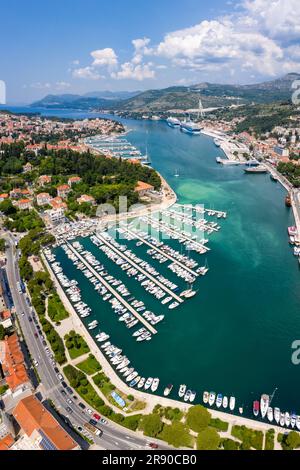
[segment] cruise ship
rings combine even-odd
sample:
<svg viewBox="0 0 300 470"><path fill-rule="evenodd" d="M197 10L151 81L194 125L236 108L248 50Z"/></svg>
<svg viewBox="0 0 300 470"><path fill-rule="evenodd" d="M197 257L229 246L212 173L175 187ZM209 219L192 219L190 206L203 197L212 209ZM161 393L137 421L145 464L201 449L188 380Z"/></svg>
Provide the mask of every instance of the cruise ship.
<svg viewBox="0 0 300 470"><path fill-rule="evenodd" d="M181 123L180 122L177 118L173 117L171 117L167 119L167 123L169 126L170 127L175 128L180 127Z"/></svg>
<svg viewBox="0 0 300 470"><path fill-rule="evenodd" d="M182 121L180 124L182 132L184 132L193 135L199 135L202 129L199 124L195 123L192 121Z"/></svg>

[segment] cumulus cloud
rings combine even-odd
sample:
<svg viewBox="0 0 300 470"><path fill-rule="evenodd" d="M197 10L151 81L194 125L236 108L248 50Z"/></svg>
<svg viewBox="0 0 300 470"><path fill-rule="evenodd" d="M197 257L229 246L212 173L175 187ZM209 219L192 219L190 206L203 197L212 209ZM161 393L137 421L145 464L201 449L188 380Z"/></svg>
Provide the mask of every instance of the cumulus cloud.
<svg viewBox="0 0 300 470"><path fill-rule="evenodd" d="M108 76L114 79L129 79L141 81L145 79L154 79L158 73L163 74L164 69L171 68L174 80L187 77L187 73L195 72L205 75L230 79L234 74L237 79L244 77L273 76L300 70L300 0L241 0L236 7L230 7L231 13L210 20L206 20L187 28L167 33L158 44L152 46L150 38L144 37L132 40L133 51L131 57L120 64L116 52L110 48L96 50L90 53L93 61L88 67L75 69L72 75L79 78L100 78L99 69L106 71Z"/></svg>
<svg viewBox="0 0 300 470"><path fill-rule="evenodd" d="M118 64L118 60L117 56L115 52L112 48L104 48L106 49L102 49L96 50L91 52L91 55L94 60L92 64L93 67L114 67Z"/></svg>
<svg viewBox="0 0 300 470"><path fill-rule="evenodd" d="M74 78L85 79L94 80L98 80L102 78L102 77L93 67L89 66L81 68L80 68L73 70L72 74Z"/></svg>
<svg viewBox="0 0 300 470"><path fill-rule="evenodd" d="M151 69L151 63L134 65L136 64L131 62L127 62L122 64L119 70L111 75L114 79L122 80L120 79L127 79L141 81L145 79L151 79L155 78L155 71Z"/></svg>
<svg viewBox="0 0 300 470"><path fill-rule="evenodd" d="M213 71L225 69L231 70L250 70L254 72L270 76L278 74L283 71L299 70L299 62L292 57L293 50L289 43L294 39L300 39L300 0L245 0L242 4L242 10L236 13L212 20L206 20L194 26L166 34L163 40L152 50L155 55L161 58L170 60L174 66L189 70L208 71Z"/></svg>

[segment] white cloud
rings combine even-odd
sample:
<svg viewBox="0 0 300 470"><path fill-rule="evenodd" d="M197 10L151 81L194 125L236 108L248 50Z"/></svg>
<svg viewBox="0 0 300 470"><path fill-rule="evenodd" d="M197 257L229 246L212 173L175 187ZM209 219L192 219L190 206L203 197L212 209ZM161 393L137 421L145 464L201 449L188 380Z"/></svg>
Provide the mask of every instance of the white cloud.
<svg viewBox="0 0 300 470"><path fill-rule="evenodd" d="M117 56L115 52L112 48L104 48L106 49L101 49L91 52L91 55L94 60L92 64L93 67L113 67L117 66L118 62L118 60Z"/></svg>
<svg viewBox="0 0 300 470"><path fill-rule="evenodd" d="M85 79L94 80L98 80L102 78L103 78L93 67L89 66L82 68L80 68L73 70L72 74L74 78Z"/></svg>
<svg viewBox="0 0 300 470"><path fill-rule="evenodd" d="M44 83L40 82L37 82L30 84L30 87L36 89L42 90L46 89L50 89L52 87L50 83L48 82Z"/></svg>
<svg viewBox="0 0 300 470"><path fill-rule="evenodd" d="M151 79L155 78L155 71L151 67L152 63L134 65L136 64L131 62L127 62L122 64L120 69L116 72L113 72L111 75L112 78L120 80L121 79L130 79L139 81L143 81L145 79Z"/></svg>
<svg viewBox="0 0 300 470"><path fill-rule="evenodd" d="M63 81L60 81L56 82L55 86L57 90L62 90L67 89L71 87L71 84L67 82Z"/></svg>
<svg viewBox="0 0 300 470"><path fill-rule="evenodd" d="M279 39L286 39L290 40L295 39L300 39L300 4L299 0L245 0L243 4L247 13L256 20L258 27L271 37Z"/></svg>

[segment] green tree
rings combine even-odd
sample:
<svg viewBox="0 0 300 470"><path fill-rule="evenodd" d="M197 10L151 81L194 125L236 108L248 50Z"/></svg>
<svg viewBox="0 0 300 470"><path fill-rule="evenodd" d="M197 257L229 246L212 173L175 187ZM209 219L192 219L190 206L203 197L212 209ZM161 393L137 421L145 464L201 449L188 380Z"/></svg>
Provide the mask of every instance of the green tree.
<svg viewBox="0 0 300 470"><path fill-rule="evenodd" d="M211 416L207 409L200 405L196 405L196 406L190 408L187 414L187 418L186 421L189 427L195 432L199 432L208 426L210 422Z"/></svg>
<svg viewBox="0 0 300 470"><path fill-rule="evenodd" d="M159 437L165 441L169 444L177 448L182 447L187 447L191 446L192 439L187 426L180 422L176 421L169 425L164 425L163 430L160 434Z"/></svg>
<svg viewBox="0 0 300 470"><path fill-rule="evenodd" d="M299 433L295 432L296 431L291 431L288 435L283 437L282 444L283 449L286 450L292 450L300 447L300 437Z"/></svg>
<svg viewBox="0 0 300 470"><path fill-rule="evenodd" d="M140 424L141 428L144 432L145 435L151 437L155 437L162 431L163 425L159 415L155 414L151 414L144 416Z"/></svg>
<svg viewBox="0 0 300 470"><path fill-rule="evenodd" d="M218 433L214 428L210 428L208 427L200 432L198 435L197 440L197 449L200 450L214 450L218 449L220 442L220 437Z"/></svg>
<svg viewBox="0 0 300 470"><path fill-rule="evenodd" d="M1 238L0 241L0 251L3 252L4 252L6 247L6 243L5 239Z"/></svg>
<svg viewBox="0 0 300 470"><path fill-rule="evenodd" d="M0 340L3 340L5 336L6 332L5 334L5 328L2 326L4 325L0 325Z"/></svg>

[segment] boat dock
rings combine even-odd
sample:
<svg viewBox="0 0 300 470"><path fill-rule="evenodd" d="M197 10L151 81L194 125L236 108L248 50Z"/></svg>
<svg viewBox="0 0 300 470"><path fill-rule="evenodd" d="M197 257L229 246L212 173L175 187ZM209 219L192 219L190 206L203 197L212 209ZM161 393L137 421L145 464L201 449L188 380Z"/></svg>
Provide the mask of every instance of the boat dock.
<svg viewBox="0 0 300 470"><path fill-rule="evenodd" d="M214 224L211 224L204 219L196 220L193 219L193 214L189 215L185 213L181 213L174 210L169 210L164 212L164 215L166 215L181 221L182 222L191 226L198 229L198 230L215 232L219 231L219 227L218 229Z"/></svg>
<svg viewBox="0 0 300 470"><path fill-rule="evenodd" d="M161 232L169 233L172 238L177 239L181 239L185 242L190 244L194 246L196 251L201 254L207 253L210 249L206 245L195 240L190 236L186 234L181 232L179 228L169 224L164 221L158 220L152 217L148 216L143 218L145 222L146 222L155 229Z"/></svg>
<svg viewBox="0 0 300 470"><path fill-rule="evenodd" d="M177 265L194 276L198 278L198 273L192 269L188 267L187 266L176 259L147 240L140 235L139 235L137 231L132 231L122 226L123 230L124 230L129 234L133 236L141 241L152 249L159 253L163 256L167 258L173 263Z"/></svg>
<svg viewBox="0 0 300 470"><path fill-rule="evenodd" d="M117 298L120 303L134 316L153 334L157 334L157 330L144 319L125 299L105 280L80 254L70 243L66 242L68 247L74 254L87 268L101 283L115 298Z"/></svg>
<svg viewBox="0 0 300 470"><path fill-rule="evenodd" d="M190 209L196 211L196 212L204 215L206 213L210 216L216 216L219 218L226 218L227 216L227 212L217 210L213 209L205 209L202 205L198 205L200 204L194 206L192 205L185 205L177 203L172 207L182 207L186 209Z"/></svg>
<svg viewBox="0 0 300 470"><path fill-rule="evenodd" d="M140 266L136 263L123 252L114 247L112 244L107 241L105 237L98 233L94 234L98 240L105 244L113 251L119 256L125 260L132 266L148 278L159 287L175 300L180 303L181 303L185 302L183 298L179 296L170 289L167 287L156 278L146 271Z"/></svg>

